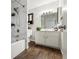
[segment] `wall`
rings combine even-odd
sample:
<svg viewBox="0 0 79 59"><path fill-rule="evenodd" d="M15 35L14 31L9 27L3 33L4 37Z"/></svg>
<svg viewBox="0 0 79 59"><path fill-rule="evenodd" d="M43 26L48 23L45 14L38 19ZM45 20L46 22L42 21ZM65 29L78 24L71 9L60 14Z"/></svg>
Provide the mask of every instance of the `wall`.
<svg viewBox="0 0 79 59"><path fill-rule="evenodd" d="M11 27L11 41L12 43L16 41L16 39L19 40L26 39L27 35L26 36L27 30L27 1L25 0L19 0L21 1L17 0L18 1L22 4L26 6L24 8L19 4L16 2L14 1L16 0L11 0L11 13L13 13L13 11L16 15L12 17L11 15L11 23L14 23L15 25L15 27ZM18 12L20 13L17 14L13 9L13 8L17 8L15 7L19 7ZM19 31L21 32L17 33L17 29L21 30ZM15 37L18 35L19 35L19 37Z"/></svg>
<svg viewBox="0 0 79 59"><path fill-rule="evenodd" d="M63 54L64 59L67 59L67 28L66 29L63 33L63 42L62 46ZM63 24L66 25L66 28L67 26L67 6L65 6L63 12L63 21L64 19Z"/></svg>
<svg viewBox="0 0 79 59"><path fill-rule="evenodd" d="M34 24L29 26L32 27L33 33L33 42L35 38L35 32L37 27L41 27L41 14L44 12L52 10L53 12L56 11L59 5L58 1L54 1L56 2L53 2L43 5L39 7L38 7L28 10L28 13L34 13Z"/></svg>
<svg viewBox="0 0 79 59"><path fill-rule="evenodd" d="M63 0L63 6L67 6L67 0Z"/></svg>

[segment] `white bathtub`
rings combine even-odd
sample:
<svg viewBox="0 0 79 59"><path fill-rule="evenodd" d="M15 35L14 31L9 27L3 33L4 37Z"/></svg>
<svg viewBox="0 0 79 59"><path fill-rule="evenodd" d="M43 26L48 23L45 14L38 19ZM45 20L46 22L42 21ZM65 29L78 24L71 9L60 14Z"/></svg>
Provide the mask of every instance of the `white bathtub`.
<svg viewBox="0 0 79 59"><path fill-rule="evenodd" d="M17 41L11 44L11 59L12 59L21 53L25 48L25 40L19 40L21 41Z"/></svg>

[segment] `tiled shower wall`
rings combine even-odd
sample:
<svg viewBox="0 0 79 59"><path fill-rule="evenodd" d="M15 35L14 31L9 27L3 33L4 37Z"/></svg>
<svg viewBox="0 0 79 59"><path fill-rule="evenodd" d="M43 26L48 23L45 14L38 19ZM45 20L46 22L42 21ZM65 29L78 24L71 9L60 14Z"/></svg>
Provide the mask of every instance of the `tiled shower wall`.
<svg viewBox="0 0 79 59"><path fill-rule="evenodd" d="M17 39L18 40L26 39L27 35L26 36L27 30L27 1L25 0L19 0L21 1L17 0L18 1L22 4L26 6L24 8L19 4L13 0L11 0L11 13L15 13L15 16L11 16L11 23L14 23L15 25L15 27L11 27L11 40L12 44L14 41L15 43ZM19 7L18 10L18 14L12 9L17 7ZM17 32L17 29L19 29L19 32ZM18 36L18 37L17 38L17 36Z"/></svg>

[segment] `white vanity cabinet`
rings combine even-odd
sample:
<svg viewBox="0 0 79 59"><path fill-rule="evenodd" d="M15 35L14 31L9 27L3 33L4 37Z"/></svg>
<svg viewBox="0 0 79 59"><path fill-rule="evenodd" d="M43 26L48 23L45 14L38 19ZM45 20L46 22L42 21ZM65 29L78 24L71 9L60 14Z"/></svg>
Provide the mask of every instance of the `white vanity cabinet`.
<svg viewBox="0 0 79 59"><path fill-rule="evenodd" d="M38 30L35 34L35 43L38 44L45 45L46 37L44 32L38 32Z"/></svg>
<svg viewBox="0 0 79 59"><path fill-rule="evenodd" d="M37 31L35 34L35 43L37 44L44 45L49 47L60 48L60 45L61 41L60 43L61 38L60 34L61 36L61 32L51 31Z"/></svg>

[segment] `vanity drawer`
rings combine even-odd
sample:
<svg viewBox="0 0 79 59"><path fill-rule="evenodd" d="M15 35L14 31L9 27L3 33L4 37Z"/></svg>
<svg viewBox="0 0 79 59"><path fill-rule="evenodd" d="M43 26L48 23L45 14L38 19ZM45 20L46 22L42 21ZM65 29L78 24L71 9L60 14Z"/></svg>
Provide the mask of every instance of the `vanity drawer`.
<svg viewBox="0 0 79 59"><path fill-rule="evenodd" d="M35 35L35 43L38 44L44 45L46 40L45 39L45 35L44 37L45 33L43 32L36 32Z"/></svg>

